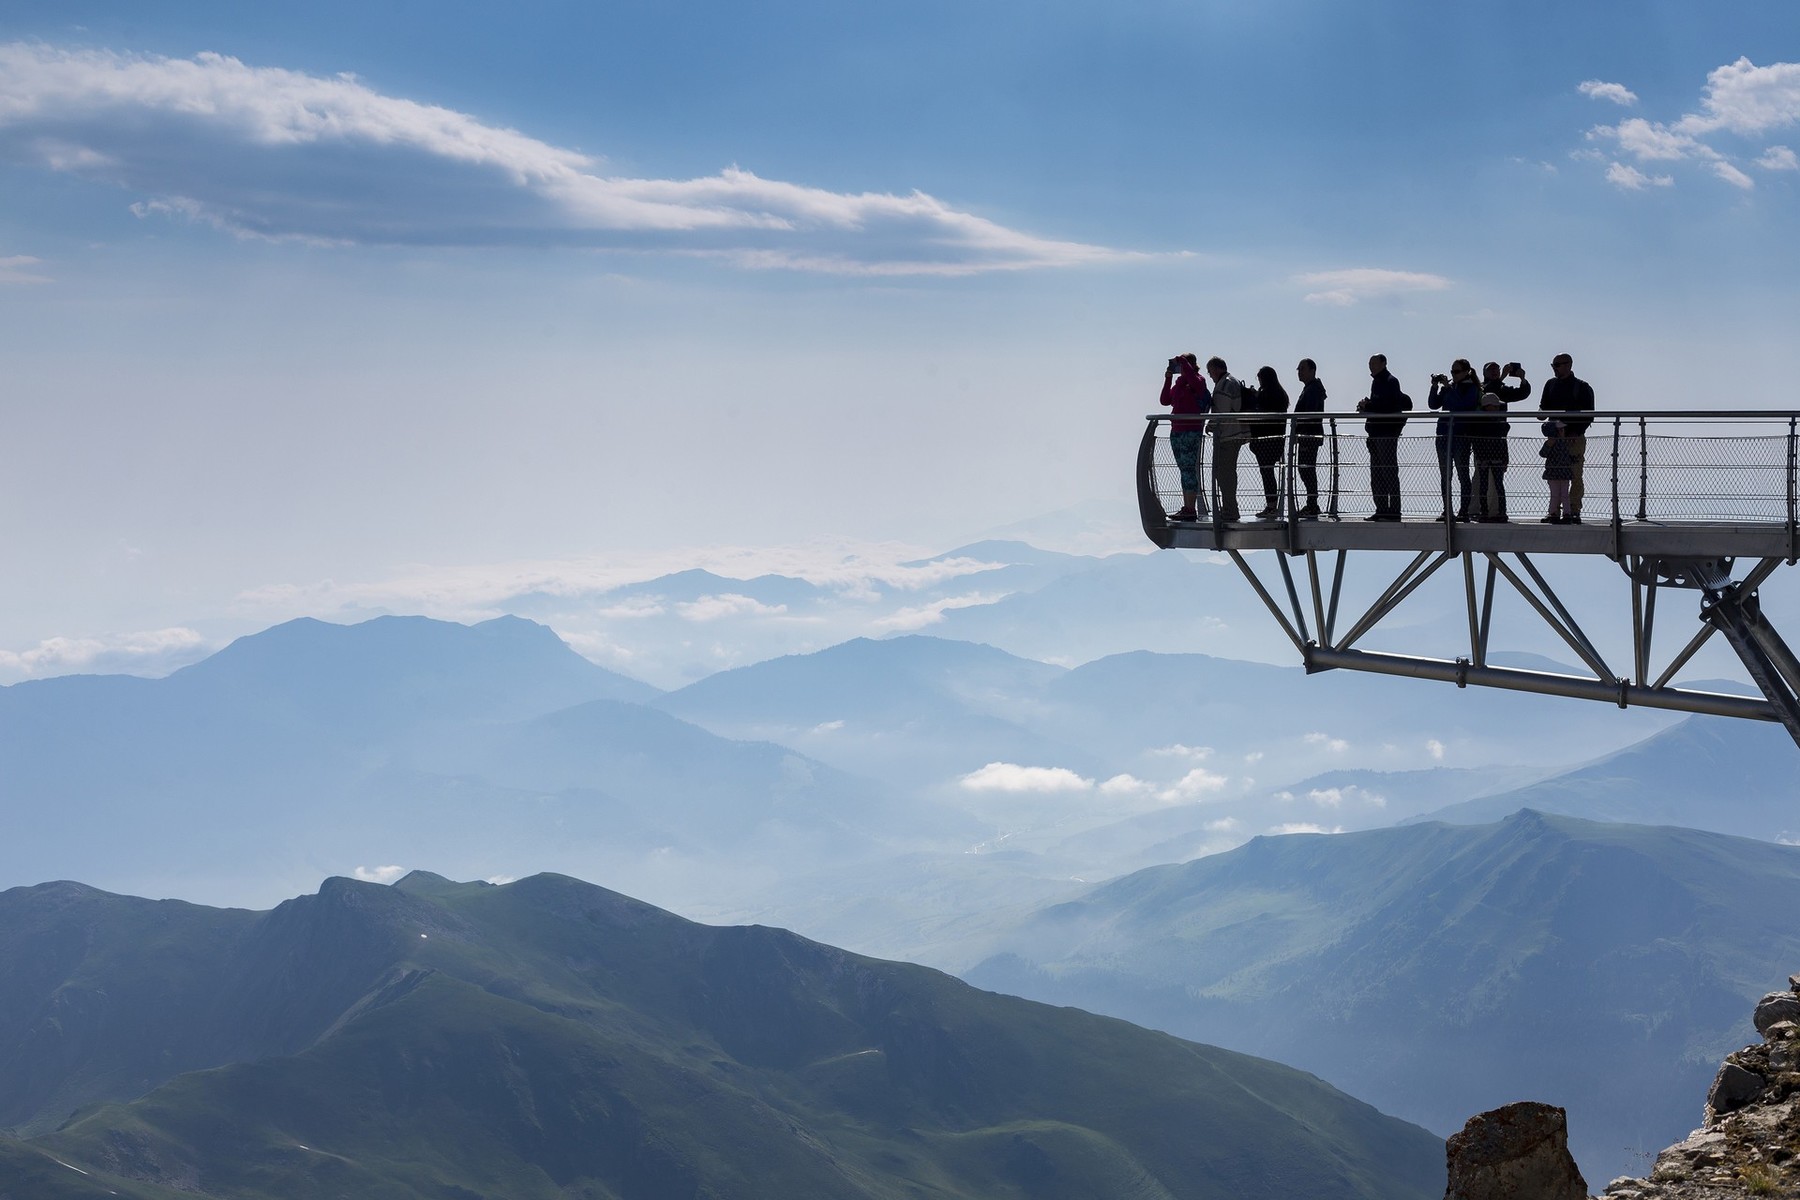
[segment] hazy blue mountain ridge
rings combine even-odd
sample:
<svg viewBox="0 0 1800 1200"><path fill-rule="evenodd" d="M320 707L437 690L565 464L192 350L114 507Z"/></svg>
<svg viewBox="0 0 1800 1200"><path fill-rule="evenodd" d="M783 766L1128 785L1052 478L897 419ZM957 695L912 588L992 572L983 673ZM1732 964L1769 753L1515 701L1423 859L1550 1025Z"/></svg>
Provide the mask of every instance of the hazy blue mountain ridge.
<svg viewBox="0 0 1800 1200"><path fill-rule="evenodd" d="M1052 1002L1069 1003L1296 1064L1426 1126L1449 1132L1472 1113L1527 1096L1566 1106L1583 1169L1607 1179L1631 1164L1622 1148L1666 1145L1693 1125L1692 1096L1702 1093L1720 1057L1747 1036L1744 1013L1800 959L1800 849L1684 829L1599 824L1527 811L1486 827L1427 823L1344 835L1259 838L1225 854L1134 873L1043 911L997 941L1004 952L966 975L974 982Z"/></svg>

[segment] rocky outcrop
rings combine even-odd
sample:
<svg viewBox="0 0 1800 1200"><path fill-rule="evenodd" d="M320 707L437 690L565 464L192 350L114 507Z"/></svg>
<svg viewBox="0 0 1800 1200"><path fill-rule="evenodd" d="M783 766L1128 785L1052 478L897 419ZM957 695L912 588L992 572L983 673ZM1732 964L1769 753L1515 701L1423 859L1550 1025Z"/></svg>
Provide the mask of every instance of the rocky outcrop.
<svg viewBox="0 0 1800 1200"><path fill-rule="evenodd" d="M1449 1177L1445 1200L1588 1200L1586 1184L1567 1148L1567 1113L1561 1108L1526 1100L1475 1116L1445 1144Z"/></svg>
<svg viewBox="0 0 1800 1200"><path fill-rule="evenodd" d="M1765 1041L1734 1052L1724 1061L1707 1097L1702 1128L1658 1155L1652 1175L1645 1179L1621 1178L1606 1186L1603 1200L1725 1200L1740 1197L1800 1198L1800 976L1792 976L1789 991L1769 993L1756 1006L1753 1022Z"/></svg>

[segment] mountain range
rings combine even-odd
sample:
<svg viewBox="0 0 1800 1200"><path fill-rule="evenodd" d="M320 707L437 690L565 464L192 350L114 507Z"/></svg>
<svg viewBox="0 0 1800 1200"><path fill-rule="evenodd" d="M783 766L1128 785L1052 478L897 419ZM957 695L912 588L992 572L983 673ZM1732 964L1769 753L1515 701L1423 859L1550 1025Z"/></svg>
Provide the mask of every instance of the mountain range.
<svg viewBox="0 0 1800 1200"><path fill-rule="evenodd" d="M543 874L499 887L414 872L391 887L340 879L264 913L141 900L62 882L0 892L0 1113L15 1135L0 1141L0 1170L16 1169L9 1187L49 1179L48 1196L325 1198L716 1196L903 1197L942 1194L1006 1197L1433 1198L1443 1189L1442 1142L1294 1070L1080 1012L984 993L927 968L869 960L771 928L702 926L571 878Z"/></svg>
<svg viewBox="0 0 1800 1200"><path fill-rule="evenodd" d="M981 986L1083 1008L1295 1064L1428 1128L1451 1133L1471 1114L1528 1096L1568 1108L1571 1144L1590 1178L1611 1178L1634 1165L1626 1149L1662 1146L1694 1125L1691 1097L1704 1089L1720 1057L1750 1034L1743 1014L1800 959L1800 848L1675 828L1596 823L1525 810L1492 825L1418 824L1356 833L1256 838L1231 852L1130 874L1038 911L995 939L1000 951L965 975Z"/></svg>

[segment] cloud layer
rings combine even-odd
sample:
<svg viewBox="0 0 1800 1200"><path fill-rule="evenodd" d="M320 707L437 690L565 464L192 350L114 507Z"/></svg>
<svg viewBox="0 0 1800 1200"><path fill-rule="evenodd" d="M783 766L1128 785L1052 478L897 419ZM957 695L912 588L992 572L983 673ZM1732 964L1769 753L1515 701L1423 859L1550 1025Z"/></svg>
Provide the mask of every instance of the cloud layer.
<svg viewBox="0 0 1800 1200"><path fill-rule="evenodd" d="M1098 246L1035 237L953 208L924 192L846 194L762 177L734 166L709 177L679 181L608 175L601 160L453 110L382 94L350 75L323 78L206 52L188 60L10 42L0 46L0 158L118 186L143 197L131 206L141 217L198 220L241 235L335 243L458 245L552 244L715 257L740 266L873 275L955 275L997 270L1076 266L1145 257Z"/></svg>
<svg viewBox="0 0 1800 1200"><path fill-rule="evenodd" d="M1592 128L1587 135L1589 142L1614 144L1618 157L1607 160L1606 180L1625 191L1674 186L1675 178L1667 173L1653 174L1640 169L1643 164L1699 163L1716 178L1740 190L1751 191L1757 186L1744 164L1766 171L1790 170L1800 165L1791 149L1783 145L1755 146L1748 152L1759 157L1736 157L1742 142L1757 140L1800 123L1800 63L1779 62L1761 68L1744 57L1710 72L1697 109L1667 123L1636 117ZM1578 85L1581 94L1623 105L1635 104L1637 97L1621 84L1590 80Z"/></svg>
<svg viewBox="0 0 1800 1200"><path fill-rule="evenodd" d="M1305 287L1315 289L1303 297L1307 302L1341 307L1353 305L1365 300L1385 298L1417 292L1441 291L1452 285L1450 279L1434 274L1378 268L1354 268L1305 274L1296 277L1296 282Z"/></svg>

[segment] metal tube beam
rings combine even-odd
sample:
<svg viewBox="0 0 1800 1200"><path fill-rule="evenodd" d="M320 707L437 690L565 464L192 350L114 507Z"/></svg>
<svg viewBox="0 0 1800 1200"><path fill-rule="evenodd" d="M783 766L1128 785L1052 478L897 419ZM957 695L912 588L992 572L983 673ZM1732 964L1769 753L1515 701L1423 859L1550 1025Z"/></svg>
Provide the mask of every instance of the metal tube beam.
<svg viewBox="0 0 1800 1200"><path fill-rule="evenodd" d="M1375 652L1313 647L1308 655L1308 670L1344 669L1604 702L1710 715L1776 721L1781 719L1767 700L1716 693L1663 688L1642 688L1623 682L1607 682L1557 674L1419 658Z"/></svg>
<svg viewBox="0 0 1800 1200"><path fill-rule="evenodd" d="M1299 651L1304 655L1308 649L1307 644L1296 632L1258 577L1238 551L1230 549L1229 555L1279 624L1284 632Z"/></svg>

